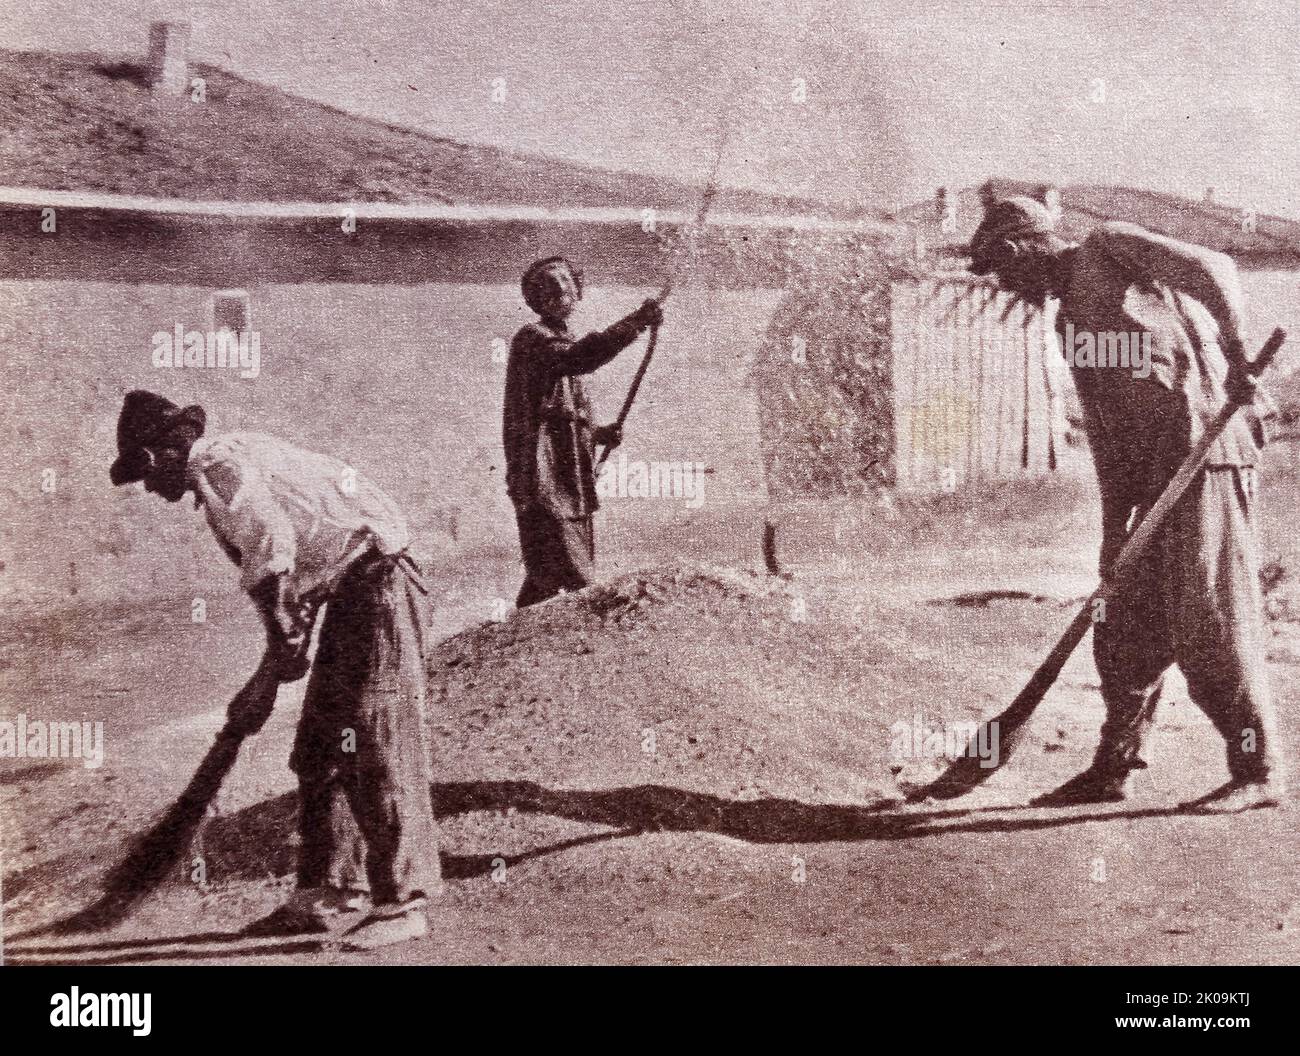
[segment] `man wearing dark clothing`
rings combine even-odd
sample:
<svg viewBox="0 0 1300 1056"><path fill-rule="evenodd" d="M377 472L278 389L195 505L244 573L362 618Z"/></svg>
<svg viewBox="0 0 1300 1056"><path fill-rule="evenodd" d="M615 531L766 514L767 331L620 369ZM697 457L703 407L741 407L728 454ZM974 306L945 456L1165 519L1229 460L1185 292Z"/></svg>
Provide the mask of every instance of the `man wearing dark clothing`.
<svg viewBox="0 0 1300 1056"><path fill-rule="evenodd" d="M524 300L539 318L520 329L513 339L507 367L503 430L507 491L515 507L526 577L515 604L522 608L589 584L594 562L593 515L598 506L595 487L594 458L596 444L612 448L622 440L617 426L595 427L581 377L610 362L646 328L660 323L662 313L656 300L646 300L638 310L606 329L575 340L566 324L582 294L582 271L560 256L535 262L526 272L521 283Z"/></svg>
<svg viewBox="0 0 1300 1056"><path fill-rule="evenodd" d="M1241 339L1242 297L1235 265L1227 256L1125 223L1102 223L1080 244L1071 244L1055 233L1055 219L1041 203L1023 197L992 202L971 244L973 271L996 275L999 285L1042 307L1049 296L1059 298L1058 328L1064 337L1099 482L1102 504L1102 575L1111 564L1132 527L1155 502L1189 451L1230 395L1249 405L1256 393ZM1230 780L1197 802L1199 808L1227 812L1279 804L1284 784L1266 668L1266 633L1258 582L1254 505L1263 434L1255 407L1242 408L1211 449L1204 469L1162 525L1132 576L1123 583L1094 629L1094 649L1107 715L1091 767L1039 801L1049 806L1124 799L1132 771L1142 769L1162 677L1174 663L1183 670L1192 699L1211 719L1224 741ZM1147 349L1142 369L1094 356L1088 342L1111 344L1131 334Z"/></svg>

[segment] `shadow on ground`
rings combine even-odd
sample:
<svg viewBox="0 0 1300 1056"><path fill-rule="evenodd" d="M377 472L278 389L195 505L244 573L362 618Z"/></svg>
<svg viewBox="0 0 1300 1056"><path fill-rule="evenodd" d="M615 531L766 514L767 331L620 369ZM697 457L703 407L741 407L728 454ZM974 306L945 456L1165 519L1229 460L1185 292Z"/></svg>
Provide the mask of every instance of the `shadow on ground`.
<svg viewBox="0 0 1300 1056"><path fill-rule="evenodd" d="M462 855L442 852L444 876L454 881L489 875L497 858L511 866L583 845L654 832L709 832L753 843L783 844L911 839L949 834L1010 832L1045 829L1094 821L1164 817L1188 812L1178 807L1066 811L1027 807L990 807L937 810L900 809L897 799L857 805L811 804L775 797L742 802L706 793L652 784L605 790L553 790L531 781L478 781L432 784L430 793L439 819L482 811L516 811L605 826L608 830L539 846L512 856L499 853ZM294 854L287 838L296 824L296 794L288 793L210 823L204 849L227 881L268 879L268 858L249 855L249 849L280 848L271 862L271 877L291 874ZM276 946L257 944L235 949L227 945L248 939L239 933L210 933L154 939L108 940L88 945L22 946L24 940L96 930L78 924L95 916L84 910L60 921L9 937L7 961L21 965L24 957L103 953L104 957L84 963L111 963L178 957L166 947L199 944L225 946L209 953L185 952L186 957L225 957L298 951L302 943ZM55 862L4 880L10 898L39 880L37 875ZM101 929L121 922L105 918Z"/></svg>

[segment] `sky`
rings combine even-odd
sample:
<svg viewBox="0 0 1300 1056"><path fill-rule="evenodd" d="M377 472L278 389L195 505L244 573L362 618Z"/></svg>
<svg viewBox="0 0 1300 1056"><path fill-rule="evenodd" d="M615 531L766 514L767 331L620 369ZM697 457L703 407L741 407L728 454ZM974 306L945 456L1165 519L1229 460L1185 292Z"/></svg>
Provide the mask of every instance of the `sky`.
<svg viewBox="0 0 1300 1056"><path fill-rule="evenodd" d="M151 19L182 19L192 23L192 55L250 78L350 110L464 140L539 152L608 167L703 179L710 170L723 127L723 182L886 209L930 196L936 187L975 184L992 175L1061 182L1114 182L1199 197L1212 185L1219 200L1300 219L1300 5L1291 0L1209 3L1162 0L993 3L919 0L110 0L0 0L0 43L11 48L144 54Z"/></svg>

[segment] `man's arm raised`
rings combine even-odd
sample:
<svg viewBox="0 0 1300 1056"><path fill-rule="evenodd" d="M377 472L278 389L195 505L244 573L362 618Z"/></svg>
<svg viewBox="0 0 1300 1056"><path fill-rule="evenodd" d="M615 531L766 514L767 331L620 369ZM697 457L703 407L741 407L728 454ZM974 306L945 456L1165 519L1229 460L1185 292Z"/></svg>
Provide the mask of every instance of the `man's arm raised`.
<svg viewBox="0 0 1300 1056"><path fill-rule="evenodd" d="M658 302L648 298L639 308L603 331L595 331L576 341L569 341L562 338L550 338L538 350L550 370L556 374L570 375L591 373L612 360L638 337L643 330L660 322L663 317Z"/></svg>

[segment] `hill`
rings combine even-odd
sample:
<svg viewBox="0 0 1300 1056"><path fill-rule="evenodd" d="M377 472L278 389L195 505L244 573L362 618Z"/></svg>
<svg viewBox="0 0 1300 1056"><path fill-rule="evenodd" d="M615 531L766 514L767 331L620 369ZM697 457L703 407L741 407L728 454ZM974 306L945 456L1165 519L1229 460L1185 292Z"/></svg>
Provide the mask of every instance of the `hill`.
<svg viewBox="0 0 1300 1056"><path fill-rule="evenodd" d="M421 203L682 208L696 205L700 191L686 183L661 177L604 170L551 158L474 145L362 117L257 83L211 65L194 65L190 71L207 83L204 103L159 98L150 91L143 66L130 58L0 50L0 184L204 200L341 201ZM834 215L835 209L807 200L729 189L719 194L718 211L771 214L808 213Z"/></svg>
<svg viewBox="0 0 1300 1056"><path fill-rule="evenodd" d="M1259 214L1249 217L1243 208L1211 201L1196 201L1174 194L1117 185L1067 185L1059 188L1061 232L1073 240L1082 240L1096 225L1113 220L1140 224L1147 229L1229 254L1245 269L1300 268L1300 223L1286 218ZM982 197L989 192L999 195L1020 194L1038 198L1050 184L993 177L983 187L948 190L948 201L955 212L955 221L945 231L938 199L909 206L895 213L893 219L916 226L928 247L969 241L982 215Z"/></svg>

